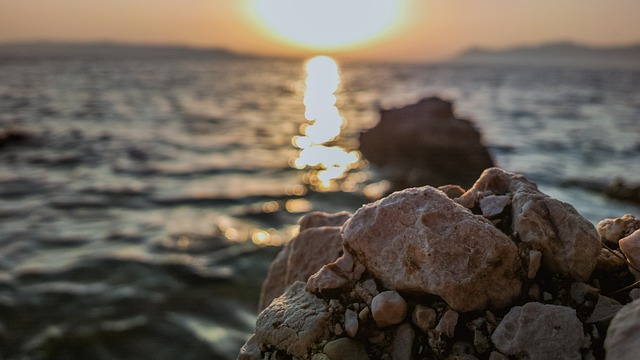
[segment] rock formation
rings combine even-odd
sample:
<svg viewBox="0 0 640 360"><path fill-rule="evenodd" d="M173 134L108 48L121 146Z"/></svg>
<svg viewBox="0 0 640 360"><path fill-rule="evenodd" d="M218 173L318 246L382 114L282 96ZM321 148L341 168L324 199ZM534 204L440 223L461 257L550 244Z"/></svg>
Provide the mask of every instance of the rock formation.
<svg viewBox="0 0 640 360"><path fill-rule="evenodd" d="M539 192L536 186L521 176L495 168L487 169L468 191L447 193L429 186L403 190L363 207L353 214L313 214L301 220L301 232L282 251L274 263L263 288L263 299L274 298L258 316L255 333L241 350L239 359L288 359L336 360L343 359L507 359L511 358L546 359L584 359L603 358L612 359L627 359L638 351L639 300L629 302L640 295L634 276L640 251L636 218L629 216L601 221L597 230L570 206Z"/></svg>
<svg viewBox="0 0 640 360"><path fill-rule="evenodd" d="M360 149L366 159L379 166L393 184L395 189L399 189L413 186L430 185L437 186L449 184L458 184L464 187L470 186L480 173L486 168L493 166L492 160L487 150L482 144L480 134L470 121L457 118L453 115L452 103L433 97L422 99L416 104L397 109L381 110L379 123L375 127L360 135Z"/></svg>

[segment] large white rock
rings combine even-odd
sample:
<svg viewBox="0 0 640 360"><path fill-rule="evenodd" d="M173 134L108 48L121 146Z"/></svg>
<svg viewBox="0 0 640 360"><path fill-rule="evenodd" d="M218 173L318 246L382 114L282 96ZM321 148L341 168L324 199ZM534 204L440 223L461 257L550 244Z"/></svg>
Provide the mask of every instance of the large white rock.
<svg viewBox="0 0 640 360"><path fill-rule="evenodd" d="M545 360L549 359L566 360L582 360L580 349L584 340L583 327L574 309L568 307L531 302L521 306L513 307L505 316L491 336L491 340L500 352L507 355L514 355L518 354L525 355L531 360Z"/></svg>
<svg viewBox="0 0 640 360"><path fill-rule="evenodd" d="M403 190L359 209L343 226L344 247L366 267L370 274L386 288L417 295L437 295L443 298L451 308L463 312L507 305L521 293L521 282L518 275L521 266L517 247L509 238L488 221L480 216L473 215L469 210L455 203L442 192L431 186Z"/></svg>
<svg viewBox="0 0 640 360"><path fill-rule="evenodd" d="M601 244L595 228L590 222L578 214L573 206L548 196L539 191L536 185L520 175L510 173L498 168L491 168L484 171L471 189L455 201L468 208L472 208L478 205L484 197L496 195L507 195L511 197L512 225L513 232L518 234L521 241L531 243L535 249L540 250L543 255L542 262L545 267L553 272L558 272L570 275L577 281L587 281L596 265L597 259L600 252Z"/></svg>

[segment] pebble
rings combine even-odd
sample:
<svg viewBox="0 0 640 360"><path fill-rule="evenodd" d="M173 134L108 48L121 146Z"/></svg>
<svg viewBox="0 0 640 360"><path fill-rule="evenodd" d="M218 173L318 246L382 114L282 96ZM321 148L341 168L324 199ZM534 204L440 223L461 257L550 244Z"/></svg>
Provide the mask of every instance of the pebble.
<svg viewBox="0 0 640 360"><path fill-rule="evenodd" d="M407 303L398 292L394 290L385 291L375 296L371 303L371 309L372 315L378 327L384 327L397 324L403 321L407 313Z"/></svg>
<svg viewBox="0 0 640 360"><path fill-rule="evenodd" d="M606 322L610 321L623 306L617 301L611 298L604 296L599 296L595 308L590 316L585 321L585 323L591 323Z"/></svg>
<svg viewBox="0 0 640 360"><path fill-rule="evenodd" d="M537 250L531 250L529 253L529 264L527 276L530 279L534 279L536 276L541 264L542 252L541 252Z"/></svg>
<svg viewBox="0 0 640 360"><path fill-rule="evenodd" d="M415 308L412 314L412 320L414 324L420 328L423 332L427 333L431 329L435 327L437 319L437 314L434 310L424 305L419 304Z"/></svg>
<svg viewBox="0 0 640 360"><path fill-rule="evenodd" d="M369 357L365 348L364 344L348 338L340 338L329 342L324 346L323 351L331 360L369 360Z"/></svg>
<svg viewBox="0 0 640 360"><path fill-rule="evenodd" d="M367 320L371 312L369 307L365 307L359 312L358 316L359 320L364 322L365 321Z"/></svg>
<svg viewBox="0 0 640 360"><path fill-rule="evenodd" d="M408 323L404 323L397 328L395 332L392 349L391 356L393 360L408 360L412 359L412 352L413 344L415 337L415 333L410 324Z"/></svg>
<svg viewBox="0 0 640 360"><path fill-rule="evenodd" d="M482 213L484 217L492 217L498 215L503 212L504 208L508 205L510 201L510 197L505 195L491 195L482 198L479 203Z"/></svg>
<svg viewBox="0 0 640 360"><path fill-rule="evenodd" d="M636 300L625 305L616 315L611 322L605 340L604 345L606 352L606 360L628 360L637 359L640 352L640 341L638 341L638 335L640 332L640 300Z"/></svg>
<svg viewBox="0 0 640 360"><path fill-rule="evenodd" d="M435 330L443 334L448 336L449 338L453 338L455 331L456 326L458 321L459 315L455 310L450 309L445 312L435 328Z"/></svg>
<svg viewBox="0 0 640 360"><path fill-rule="evenodd" d="M345 313L345 322L344 327L346 332L349 337L355 337L358 331L359 326L358 319L358 315L355 311L348 309L347 309Z"/></svg>
<svg viewBox="0 0 640 360"><path fill-rule="evenodd" d="M640 272L637 270L640 270L640 230L636 230L630 235L620 239L618 243L621 250L627 258L631 264L630 269L632 273L636 276L636 280L640 278Z"/></svg>
<svg viewBox="0 0 640 360"><path fill-rule="evenodd" d="M578 304L584 303L586 295L591 295L596 296L599 291L595 288L589 285L582 282L575 282L571 284L570 295L573 301L574 301Z"/></svg>

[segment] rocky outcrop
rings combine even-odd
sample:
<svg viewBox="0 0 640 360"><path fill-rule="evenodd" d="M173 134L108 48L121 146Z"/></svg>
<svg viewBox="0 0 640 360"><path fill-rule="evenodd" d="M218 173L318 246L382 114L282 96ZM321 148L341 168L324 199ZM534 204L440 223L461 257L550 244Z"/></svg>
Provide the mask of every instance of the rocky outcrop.
<svg viewBox="0 0 640 360"><path fill-rule="evenodd" d="M480 134L470 121L457 118L453 115L452 103L435 97L431 97L422 100L415 104L400 108L380 111L380 122L375 127L360 135L360 150L368 160L380 167L397 189L428 184L435 186L450 184L458 184L464 187L470 186L477 177L485 168L493 166L492 160L487 150L482 144Z"/></svg>
<svg viewBox="0 0 640 360"><path fill-rule="evenodd" d="M497 169L490 169L465 193L455 187L444 187L447 193L429 186L404 190L364 206L351 216L312 215L301 222L301 234L281 251L288 260L294 252L296 260L286 264L300 269L300 274L284 265L272 267L268 278L276 277L281 285L299 278L307 278L306 283L296 280L259 315L254 335L241 350L240 359L278 359L305 358L315 360L359 359L504 359L515 358L542 359L581 359L604 358L606 344L607 358L623 358L623 352L637 354L636 307L624 313L631 321L619 316L630 299L640 297L633 275L640 250L639 231L634 231L635 218L610 219L601 223L597 231L569 205L548 197L523 177ZM321 266L309 254L324 258L328 262ZM331 245L331 257L323 253L325 242ZM335 222L349 218L340 227ZM319 270L309 276L311 267Z"/></svg>

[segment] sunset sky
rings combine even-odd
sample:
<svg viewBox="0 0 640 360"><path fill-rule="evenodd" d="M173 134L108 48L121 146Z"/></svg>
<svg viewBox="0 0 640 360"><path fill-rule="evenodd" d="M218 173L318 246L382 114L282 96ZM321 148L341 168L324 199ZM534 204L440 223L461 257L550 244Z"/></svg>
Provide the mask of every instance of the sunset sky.
<svg viewBox="0 0 640 360"><path fill-rule="evenodd" d="M524 44L532 45L550 41L568 40L594 45L623 45L640 42L640 0L546 0L524 1L502 0L205 0L0 0L0 42L53 40L58 41L112 41L136 43L179 44L201 47L221 47L240 52L271 55L300 55L327 54L339 57L357 59L418 61L447 58L467 48L476 46L498 48Z"/></svg>

